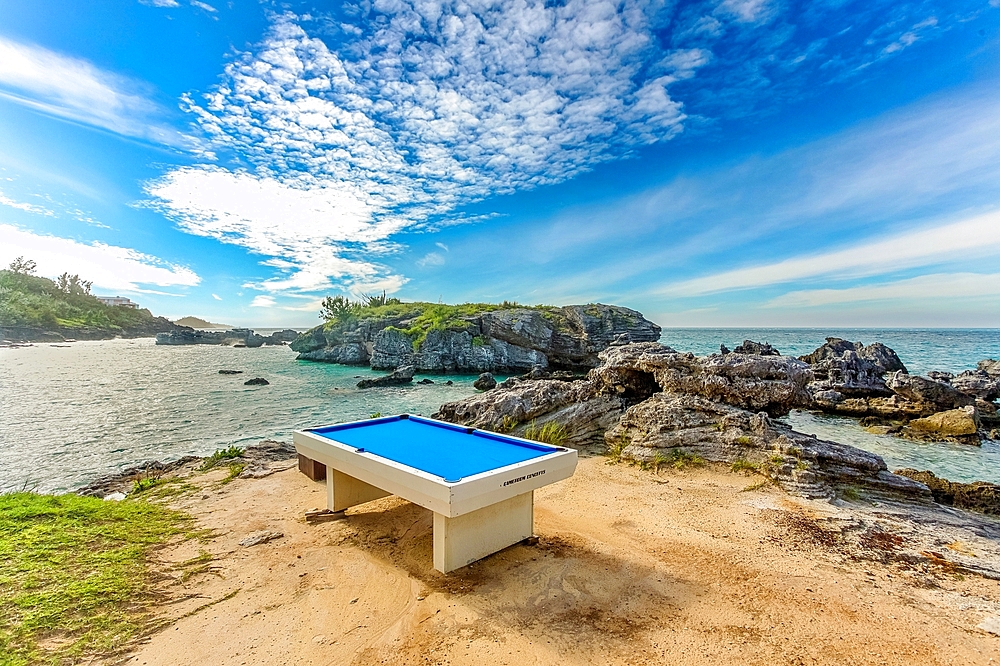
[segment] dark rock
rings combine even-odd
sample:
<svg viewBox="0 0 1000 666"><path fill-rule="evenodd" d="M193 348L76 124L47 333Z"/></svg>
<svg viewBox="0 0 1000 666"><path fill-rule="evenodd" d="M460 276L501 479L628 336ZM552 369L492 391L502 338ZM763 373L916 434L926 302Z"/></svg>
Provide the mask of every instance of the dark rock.
<svg viewBox="0 0 1000 666"><path fill-rule="evenodd" d="M484 391L488 391L493 389L497 386L497 382L491 373L486 372L479 375L479 376L473 385L477 390Z"/></svg>
<svg viewBox="0 0 1000 666"><path fill-rule="evenodd" d="M780 352L768 343L760 343L749 340L744 340L742 344L736 347L732 352L739 354L754 354L766 356L781 356Z"/></svg>
<svg viewBox="0 0 1000 666"><path fill-rule="evenodd" d="M952 482L938 477L930 471L920 471L912 469L896 470L896 474L913 479L925 485L929 488L934 500L940 504L956 507L993 515L1000 515L1000 486L990 483L981 481L969 483Z"/></svg>
<svg viewBox="0 0 1000 666"><path fill-rule="evenodd" d="M816 379L808 388L814 394L825 391L836 391L846 396L855 397L887 396L892 394L882 378L883 372L879 366L869 359L863 358L855 351L849 349L840 355L824 359L810 366Z"/></svg>
<svg viewBox="0 0 1000 666"><path fill-rule="evenodd" d="M822 361L842 356L845 351L856 351L858 347L853 343L839 338L832 337L826 338L826 342L811 353L798 358L812 366Z"/></svg>
<svg viewBox="0 0 1000 666"><path fill-rule="evenodd" d="M454 384L455 383L451 380L449 380L445 382L445 385L450 386Z"/></svg>
<svg viewBox="0 0 1000 666"><path fill-rule="evenodd" d="M264 385L269 385L269 381L263 378L254 378L246 381L243 385L254 386L259 385L263 386Z"/></svg>
<svg viewBox="0 0 1000 666"><path fill-rule="evenodd" d="M156 334L156 345L192 345L201 344L243 346L251 348L261 347L265 342L265 337L255 334L252 330L244 328L237 328L225 331L201 331L185 327L175 327L173 330Z"/></svg>
<svg viewBox="0 0 1000 666"><path fill-rule="evenodd" d="M406 384L411 382L415 373L415 368L411 365L407 365L396 369L388 375L372 379L364 379L357 383L357 387L363 389L375 387L381 387Z"/></svg>
<svg viewBox="0 0 1000 666"><path fill-rule="evenodd" d="M955 375L950 372L935 371L931 371L927 373L928 377L936 381L947 383L951 382Z"/></svg>
<svg viewBox="0 0 1000 666"><path fill-rule="evenodd" d="M724 344L720 344L720 354L724 356L732 352L731 351L725 344Z"/></svg>
<svg viewBox="0 0 1000 666"><path fill-rule="evenodd" d="M890 372L906 371L905 367L895 352L884 344L877 342L867 346L860 343L854 343L838 338L826 338L826 343L810 354L799 357L803 361L813 365L829 360L844 356L846 352L855 352L861 358L869 361L877 367L878 374L883 375Z"/></svg>
<svg viewBox="0 0 1000 666"><path fill-rule="evenodd" d="M291 342L298 338L299 334L298 332L292 329L284 329L284 330L274 332L268 336L264 336L264 344L271 345L279 345Z"/></svg>
<svg viewBox="0 0 1000 666"><path fill-rule="evenodd" d="M224 375L234 375L241 374L245 371L235 370L229 370L223 369L218 371L219 374Z"/></svg>
<svg viewBox="0 0 1000 666"><path fill-rule="evenodd" d="M950 385L960 392L988 402L992 402L1000 398L1000 376L992 376L984 370L976 370L965 371L950 379Z"/></svg>
<svg viewBox="0 0 1000 666"><path fill-rule="evenodd" d="M925 403L935 406L934 412L948 410L975 404L975 398L959 391L951 385L931 379L913 375L909 375L900 371L893 374L887 382L888 387L898 395L915 403Z"/></svg>
<svg viewBox="0 0 1000 666"><path fill-rule="evenodd" d="M434 382L428 378L424 378L415 383L419 384L426 385L434 384Z"/></svg>
<svg viewBox="0 0 1000 666"><path fill-rule="evenodd" d="M352 365L360 365L367 364L370 358L366 348L362 345L354 343L347 343L329 347L323 347L299 353L295 360L305 360Z"/></svg>

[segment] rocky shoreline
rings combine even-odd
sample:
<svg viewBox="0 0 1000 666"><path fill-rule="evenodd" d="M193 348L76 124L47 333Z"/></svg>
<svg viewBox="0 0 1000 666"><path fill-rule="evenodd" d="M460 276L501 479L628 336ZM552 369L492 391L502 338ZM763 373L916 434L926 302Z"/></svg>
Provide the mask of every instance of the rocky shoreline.
<svg viewBox="0 0 1000 666"><path fill-rule="evenodd" d="M188 327L175 327L173 330L156 334L156 345L196 345L200 344L215 345L224 345L236 347L258 348L264 345L284 345L294 340L299 336L298 332L292 329L277 331L267 336L258 335L252 329L244 328L236 328L228 330L198 330Z"/></svg>
<svg viewBox="0 0 1000 666"><path fill-rule="evenodd" d="M117 338L134 338L153 337L163 333L168 333L181 328L163 317L155 317L141 325L123 329L113 329L90 327L85 326L72 328L58 327L0 326L0 340L11 343L48 342L64 342L68 340L107 340Z"/></svg>
<svg viewBox="0 0 1000 666"><path fill-rule="evenodd" d="M914 438L977 443L994 435L983 428L996 414L994 386L1000 386L996 361L983 361L957 385L936 379L909 375L894 351L879 343L866 346L832 338L815 352L799 359L781 356L775 348L747 341L736 350L700 357L655 342L615 344L599 354L600 364L580 380L512 378L485 392L442 406L435 416L447 421L519 435L550 422L560 425L570 445L609 452L622 459L658 466L680 456L694 456L748 470L807 497L832 497L861 490L927 501L936 495L919 474L892 474L881 457L854 447L816 438L773 420L795 408L877 418L879 423L893 423L900 434ZM984 490L966 507L994 513L1000 508L997 492Z"/></svg>

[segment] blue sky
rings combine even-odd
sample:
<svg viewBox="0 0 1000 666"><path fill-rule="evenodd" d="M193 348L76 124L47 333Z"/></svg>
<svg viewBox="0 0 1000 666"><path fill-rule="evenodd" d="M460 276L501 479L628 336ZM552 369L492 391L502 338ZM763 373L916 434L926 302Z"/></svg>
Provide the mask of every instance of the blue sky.
<svg viewBox="0 0 1000 666"><path fill-rule="evenodd" d="M451 302L511 300L557 304L599 301L636 307L663 326L1000 326L1000 0L935 2L728 0L705 2L405 2L401 0L333 4L171 0L21 3L0 0L0 263L25 254L49 277L67 270L94 281L97 293L128 295L156 313L259 326L313 325L323 295L388 292L405 299Z"/></svg>

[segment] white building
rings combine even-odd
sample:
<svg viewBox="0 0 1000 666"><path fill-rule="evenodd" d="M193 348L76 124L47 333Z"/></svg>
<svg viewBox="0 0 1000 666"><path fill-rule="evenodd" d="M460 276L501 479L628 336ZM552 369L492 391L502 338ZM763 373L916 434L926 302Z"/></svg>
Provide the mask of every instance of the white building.
<svg viewBox="0 0 1000 666"><path fill-rule="evenodd" d="M131 301L129 298L116 296L115 297L101 296L95 297L102 303L109 306L118 306L136 309L140 306L136 303Z"/></svg>

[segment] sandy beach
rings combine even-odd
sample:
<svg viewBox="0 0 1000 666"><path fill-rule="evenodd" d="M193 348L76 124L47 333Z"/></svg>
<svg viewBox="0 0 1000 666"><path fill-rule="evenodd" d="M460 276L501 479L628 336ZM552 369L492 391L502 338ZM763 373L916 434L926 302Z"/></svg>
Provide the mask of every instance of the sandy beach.
<svg viewBox="0 0 1000 666"><path fill-rule="evenodd" d="M203 543L188 541L161 551L159 568L170 576L161 586L167 601L158 607L165 626L116 664L471 664L832 664L985 664L1000 659L1000 639L976 627L986 618L1000 613L1000 582L943 566L917 564L891 556L905 538L871 529L850 540L839 536L851 521L851 509L791 496L774 487L745 491L755 480L716 466L652 473L594 456L582 458L574 478L536 491L536 543L517 545L446 577L431 569L431 512L392 497L350 509L345 520L307 525L303 512L325 505L325 487L290 469L259 479L239 479L223 486L221 470L187 479L198 488L173 500L214 535ZM237 543L248 534L260 530L280 531L284 537L248 548ZM944 552L972 558L981 544L956 542L939 546Z"/></svg>

